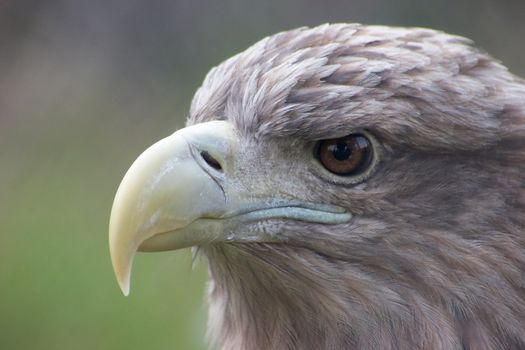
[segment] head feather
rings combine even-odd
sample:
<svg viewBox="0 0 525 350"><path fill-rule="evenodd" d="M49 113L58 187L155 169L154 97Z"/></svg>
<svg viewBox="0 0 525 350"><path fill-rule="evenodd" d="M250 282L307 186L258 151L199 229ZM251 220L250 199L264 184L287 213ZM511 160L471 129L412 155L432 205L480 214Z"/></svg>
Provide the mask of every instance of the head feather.
<svg viewBox="0 0 525 350"><path fill-rule="evenodd" d="M278 188L279 194L348 207L356 216L352 223L336 227L291 222L258 224L261 229L281 235L288 244L226 244L201 248L208 259L212 278L210 297L210 325L214 340L229 349L525 349L525 177L525 83L487 54L472 47L471 40L427 29L337 24L287 31L264 39L211 70L193 99L188 124L215 119L230 120L248 145L239 156L244 165L239 176ZM311 175L294 145L310 145L315 140L338 137L364 129L377 137L383 150L381 164L372 178L357 186L342 186Z"/></svg>

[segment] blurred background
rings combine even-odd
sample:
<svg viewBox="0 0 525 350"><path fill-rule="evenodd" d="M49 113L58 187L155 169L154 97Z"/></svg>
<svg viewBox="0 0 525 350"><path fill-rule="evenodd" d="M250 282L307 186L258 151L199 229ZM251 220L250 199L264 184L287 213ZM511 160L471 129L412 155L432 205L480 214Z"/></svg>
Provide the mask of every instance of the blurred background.
<svg viewBox="0 0 525 350"><path fill-rule="evenodd" d="M147 1L131 0L54 1L2 0L0 4L0 349L205 349L206 306L205 301L206 267L201 263L192 268L190 251L138 255L135 264L130 297L122 297L113 276L107 242L107 228L112 200L122 176L139 153L152 143L183 126L192 95L210 68L265 36L294 27L332 22L348 22L431 27L469 37L519 75L525 76L525 1L449 0L304 0Z"/></svg>

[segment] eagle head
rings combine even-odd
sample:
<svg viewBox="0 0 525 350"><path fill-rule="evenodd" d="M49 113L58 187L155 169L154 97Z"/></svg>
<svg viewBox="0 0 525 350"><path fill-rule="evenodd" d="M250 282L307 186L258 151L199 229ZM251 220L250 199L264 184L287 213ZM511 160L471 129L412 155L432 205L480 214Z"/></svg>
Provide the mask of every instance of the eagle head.
<svg viewBox="0 0 525 350"><path fill-rule="evenodd" d="M116 194L110 221L110 249L117 280L127 295L132 261L136 251L157 251L194 247L194 253L205 258L209 267L209 327L211 340L225 349L525 349L525 83L484 52L475 49L467 39L428 29L335 24L287 31L266 38L211 70L193 99L186 126L147 149L128 170Z"/></svg>

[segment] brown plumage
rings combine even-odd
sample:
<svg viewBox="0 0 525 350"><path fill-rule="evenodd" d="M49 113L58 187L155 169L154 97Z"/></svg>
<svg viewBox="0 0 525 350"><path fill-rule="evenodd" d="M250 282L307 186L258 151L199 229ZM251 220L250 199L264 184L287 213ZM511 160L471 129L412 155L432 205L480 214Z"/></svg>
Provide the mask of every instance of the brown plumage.
<svg viewBox="0 0 525 350"><path fill-rule="evenodd" d="M472 47L470 40L427 29L336 24L288 31L267 38L212 69L193 99L188 124L193 125L220 119L232 125L240 142L230 167L224 166L225 177L235 190L257 199L271 191L278 197L339 206L354 216L348 223L329 224L282 218L256 221L230 229L232 239L198 244L197 252L206 258L210 269L209 324L211 340L224 349L525 349L525 83L488 55ZM325 172L315 158L316 142L361 132L374 139L376 161L368 174L354 179ZM234 238L249 233L251 237L273 237L248 241Z"/></svg>

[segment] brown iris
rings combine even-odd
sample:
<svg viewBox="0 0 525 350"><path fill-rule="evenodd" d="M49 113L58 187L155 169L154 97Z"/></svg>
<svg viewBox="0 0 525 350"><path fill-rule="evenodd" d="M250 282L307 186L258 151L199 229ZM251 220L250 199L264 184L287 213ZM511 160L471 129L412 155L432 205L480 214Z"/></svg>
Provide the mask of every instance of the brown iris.
<svg viewBox="0 0 525 350"><path fill-rule="evenodd" d="M316 155L320 162L328 171L341 176L346 176L357 175L363 172L370 165L372 158L372 146L368 138L361 134L353 134L340 138L324 140L320 141L316 149Z"/></svg>

